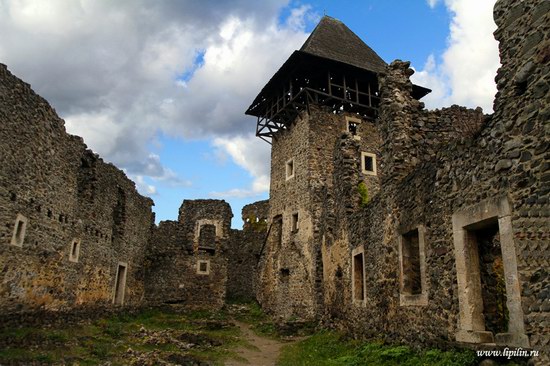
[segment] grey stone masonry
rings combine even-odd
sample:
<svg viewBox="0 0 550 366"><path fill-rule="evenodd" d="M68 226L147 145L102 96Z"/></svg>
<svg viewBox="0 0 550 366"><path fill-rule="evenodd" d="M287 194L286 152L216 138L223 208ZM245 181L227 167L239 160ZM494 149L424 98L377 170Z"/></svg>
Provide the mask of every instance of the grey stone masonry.
<svg viewBox="0 0 550 366"><path fill-rule="evenodd" d="M227 254L228 262L227 298L231 300L252 301L256 299L256 285L258 264L262 249L265 243L268 226L267 220L269 212L269 201L265 200L244 206L242 212L243 226L243 230L232 230Z"/></svg>
<svg viewBox="0 0 550 366"><path fill-rule="evenodd" d="M378 78L380 93L379 115L374 121L360 120L350 128L345 125L356 116L311 104L293 123L275 134L273 141L268 239L260 264L258 298L263 307L282 318L315 318L358 337L384 337L393 342L404 342L419 346L519 347L538 350L541 354L534 363L547 364L550 353L549 278L550 258L550 154L549 121L550 111L550 9L548 1L527 0L523 1L498 0L494 10L502 66L496 75L497 89L493 115L484 115L482 110L457 106L431 111L413 96L414 88L409 78L414 72L407 61L394 60ZM293 166L292 178L285 172L290 160Z"/></svg>
<svg viewBox="0 0 550 366"><path fill-rule="evenodd" d="M457 106L437 111L426 111L420 102L411 97L410 69L408 62L394 61L380 78L381 102L378 123L382 138L381 153L382 179L379 193L363 206L359 205L354 187L360 179L351 157L357 155L358 146L345 137L336 145L334 180L342 182L332 193L324 215L326 222L322 231L324 320L359 336L376 337L382 334L391 340L420 345L472 344L476 347L496 345L536 349L542 354L534 362L545 364L550 354L548 334L550 323L548 303L550 241L549 172L549 112L550 52L548 2L536 1L513 2L500 0L495 6L496 38L500 41L501 67L496 78L498 86L493 115L483 116L480 110L468 110ZM352 257L359 249L364 250L366 295L363 303L354 302L352 291ZM412 276L418 276L416 291L406 290ZM416 245L403 249L411 235L416 235ZM429 135L429 130L439 129L448 132ZM441 127L429 127L428 121L437 122Z"/></svg>
<svg viewBox="0 0 550 366"><path fill-rule="evenodd" d="M217 309L222 307L225 301L227 281L227 254L231 235L230 224L233 215L229 204L222 200L184 200L180 208L178 221L163 221L153 231L146 269L146 292L148 302L153 304L172 303L180 303L191 307L210 308Z"/></svg>
<svg viewBox="0 0 550 366"><path fill-rule="evenodd" d="M3 314L43 311L58 312L81 310L86 311L113 307L120 262L126 265L125 275L120 277L118 304L133 306L140 305L144 292L144 280L142 265L154 216L151 210L152 200L138 194L134 184L119 169L105 162L86 147L81 138L66 133L64 123L46 101L34 93L28 85L11 74L5 65L0 65L0 221L0 308Z"/></svg>

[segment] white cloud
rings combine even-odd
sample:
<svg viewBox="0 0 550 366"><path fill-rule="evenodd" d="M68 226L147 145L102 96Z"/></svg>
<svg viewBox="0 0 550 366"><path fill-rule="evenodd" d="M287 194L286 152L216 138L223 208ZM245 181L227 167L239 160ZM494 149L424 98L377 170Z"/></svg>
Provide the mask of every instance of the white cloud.
<svg viewBox="0 0 550 366"><path fill-rule="evenodd" d="M146 182L144 176L140 175L130 175L129 177L136 183L136 187L139 193L146 196L154 196L154 195L158 194L157 189L154 185L151 185Z"/></svg>
<svg viewBox="0 0 550 366"><path fill-rule="evenodd" d="M224 198L236 197L240 198L257 196L268 191L270 182L270 150L271 146L267 143L252 135L227 138L216 138L213 143L214 147L230 155L235 163L250 173L253 179L251 186L247 188L237 188L222 192L212 192L210 196Z"/></svg>
<svg viewBox="0 0 550 366"><path fill-rule="evenodd" d="M255 120L242 114L255 95L294 49L298 48L307 36L303 26L317 16L307 5L290 10L290 15L284 24L278 24L279 10L288 4L288 0L268 0L260 2L247 0L185 2L136 0L131 2L103 0L49 0L0 0L0 62L6 63L13 73L31 83L34 89L48 100L65 120L68 132L83 136L89 146L107 160L126 170L142 188L142 192L154 192L154 187L145 183L144 177L177 185L191 184L163 166L158 156L151 155L150 149L159 131L167 135L188 138L221 138L220 149L231 148L230 156L255 178L251 188L255 192L265 191L268 184L268 170L259 173L257 159L253 155L242 157L234 150L252 137L240 137L253 131ZM268 165L269 155L261 152L262 164ZM266 143L261 151L269 151Z"/></svg>
<svg viewBox="0 0 550 366"><path fill-rule="evenodd" d="M426 0L430 8L434 8L437 4L438 2L439 4L439 0Z"/></svg>
<svg viewBox="0 0 550 366"><path fill-rule="evenodd" d="M495 0L446 0L445 4L452 15L448 45L441 58L442 62L438 65L433 55L429 57L423 70L414 74L412 78L413 82L433 89L432 95L425 98L426 105L432 108L455 104L473 107L481 106L485 112L491 112L496 89L494 78L500 64L498 54L498 45L492 34L496 27L493 21L492 12Z"/></svg>

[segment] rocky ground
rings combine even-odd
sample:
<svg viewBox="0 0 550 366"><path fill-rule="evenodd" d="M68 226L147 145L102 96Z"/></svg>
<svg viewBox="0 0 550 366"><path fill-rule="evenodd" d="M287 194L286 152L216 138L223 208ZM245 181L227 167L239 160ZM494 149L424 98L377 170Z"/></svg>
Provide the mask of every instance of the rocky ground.
<svg viewBox="0 0 550 366"><path fill-rule="evenodd" d="M160 309L150 309L134 315L120 314L112 317L83 322L69 326L52 325L41 327L0 328L0 365L132 365L136 366L169 365L199 366L214 365L274 365L282 346L298 339L295 335L297 329L302 329L304 324L299 324L296 329L291 329L287 326L278 328L255 304L232 304L217 312L196 311L192 312L173 306Z"/></svg>

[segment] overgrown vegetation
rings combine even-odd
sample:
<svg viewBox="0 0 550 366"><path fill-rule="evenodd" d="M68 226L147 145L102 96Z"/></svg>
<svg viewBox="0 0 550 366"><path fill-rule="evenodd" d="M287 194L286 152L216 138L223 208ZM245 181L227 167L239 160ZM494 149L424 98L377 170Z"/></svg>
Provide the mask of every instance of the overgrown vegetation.
<svg viewBox="0 0 550 366"><path fill-rule="evenodd" d="M380 343L367 343L345 338L338 333L327 331L321 331L303 341L284 347L281 354L278 365L283 366L358 366L362 365L401 366L439 365L444 366L472 366L477 364L475 353L471 351L461 351L445 352L438 350L430 350L419 353L406 346L393 346Z"/></svg>
<svg viewBox="0 0 550 366"><path fill-rule="evenodd" d="M148 310L133 316L121 315L99 320L86 324L64 328L39 329L33 328L3 329L0 333L0 364L67 364L90 365L104 364L108 360L111 365L156 364L166 361L178 364L184 364L202 361L222 365L224 359L235 356L234 347L247 343L241 339L239 328L227 320L227 314L223 312L179 312L166 309L164 310Z"/></svg>
<svg viewBox="0 0 550 366"><path fill-rule="evenodd" d="M242 322L250 324L253 331L260 336L276 339L285 339L289 337L302 336L313 334L316 324L311 322L303 322L296 318L287 319L286 323L277 323L268 315L263 312L259 304L255 302L233 302L229 306L235 319Z"/></svg>
<svg viewBox="0 0 550 366"><path fill-rule="evenodd" d="M253 214L250 214L246 219L246 223L248 223L253 230L258 232L265 231L267 228L267 220L258 218Z"/></svg>
<svg viewBox="0 0 550 366"><path fill-rule="evenodd" d="M369 200L370 200L367 186L364 182L360 182L358 186L358 191L361 198L361 205L364 206L368 204Z"/></svg>
<svg viewBox="0 0 550 366"><path fill-rule="evenodd" d="M202 362L221 366L226 359L240 359L236 351L239 346L249 347L234 320L250 324L252 329L260 336L281 339L290 336L309 336L283 348L278 362L278 366L357 366L361 365L404 366L436 365L447 366L474 366L479 361L473 351L451 351L431 350L418 352L406 346L387 345L381 342L364 342L348 338L338 333L324 330L315 332L315 325L292 319L286 324L278 324L261 310L258 303L230 303L225 310L216 312L203 311L183 312L169 308L147 310L135 315L122 314L76 326L39 329L35 328L17 328L0 330L0 365L20 364L123 365L191 364Z"/></svg>

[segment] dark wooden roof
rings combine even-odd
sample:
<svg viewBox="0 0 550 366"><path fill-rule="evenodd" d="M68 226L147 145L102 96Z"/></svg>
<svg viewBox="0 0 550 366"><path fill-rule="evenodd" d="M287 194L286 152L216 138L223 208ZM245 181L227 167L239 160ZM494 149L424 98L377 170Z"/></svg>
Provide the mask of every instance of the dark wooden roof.
<svg viewBox="0 0 550 366"><path fill-rule="evenodd" d="M289 77L298 70L309 70L325 68L329 70L346 70L347 74L361 75L365 78L371 78L370 74L376 78L378 74L385 73L386 62L343 23L335 18L324 16L300 49L293 52L292 54L261 90L244 114L260 117L265 117L265 113L270 107L270 100L275 94L282 93L284 87L288 85ZM412 94L415 99L420 99L432 90L414 84Z"/></svg>
<svg viewBox="0 0 550 366"><path fill-rule="evenodd" d="M314 55L352 65L364 69L378 73L384 72L386 64L382 58L366 44L342 22L334 18L328 16L324 16L302 46L300 50Z"/></svg>

